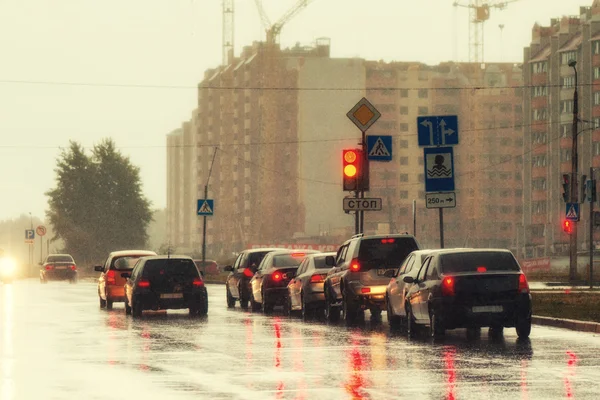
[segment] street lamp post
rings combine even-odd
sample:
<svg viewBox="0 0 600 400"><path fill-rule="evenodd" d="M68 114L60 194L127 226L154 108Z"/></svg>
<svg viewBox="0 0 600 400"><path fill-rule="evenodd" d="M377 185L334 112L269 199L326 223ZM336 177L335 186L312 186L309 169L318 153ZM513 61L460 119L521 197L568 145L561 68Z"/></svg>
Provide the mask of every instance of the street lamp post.
<svg viewBox="0 0 600 400"><path fill-rule="evenodd" d="M202 262L203 276L207 275L206 274L206 267L205 263L206 259L206 237L207 221L207 217L205 214L203 217L203 227L202 250ZM206 183L204 187L204 200L208 199L208 187L216 155L218 148L219 147L215 147L215 148Z"/></svg>
<svg viewBox="0 0 600 400"><path fill-rule="evenodd" d="M577 188L578 176L578 137L577 133L578 123L578 79L575 59L571 60L568 65L573 68L575 75L575 82L573 100L573 111L572 134L572 152L571 156L572 166L571 190L570 201L572 203L578 203L578 192ZM576 279L577 267L577 224L573 224L573 230L570 236L570 260L569 277L570 281L574 281Z"/></svg>

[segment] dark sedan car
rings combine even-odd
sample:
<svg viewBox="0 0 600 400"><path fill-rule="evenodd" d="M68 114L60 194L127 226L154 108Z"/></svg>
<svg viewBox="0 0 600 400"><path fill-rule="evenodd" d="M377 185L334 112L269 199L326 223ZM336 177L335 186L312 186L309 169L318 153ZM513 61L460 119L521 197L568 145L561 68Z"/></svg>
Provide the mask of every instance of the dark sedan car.
<svg viewBox="0 0 600 400"><path fill-rule="evenodd" d="M262 261L250 282L251 286L251 302L253 311L257 311L262 308L264 313L268 313L272 312L274 307L279 305L283 306L287 300L288 290L287 285L294 276L300 264L308 254L320 253L318 251L310 250L295 251L293 250L279 250L268 253Z"/></svg>
<svg viewBox="0 0 600 400"><path fill-rule="evenodd" d="M303 319L307 319L314 314L318 317L324 316L325 308L324 282L328 272L335 264L335 252L323 253L309 254L299 266L295 277L288 283L288 300L285 306L286 312L289 316L302 315Z"/></svg>
<svg viewBox="0 0 600 400"><path fill-rule="evenodd" d="M131 273L126 272L121 275L128 280L125 284L125 314L131 314L135 317L140 317L145 310L189 309L190 316L205 316L208 311L208 298L206 288L196 265L190 257L184 256L151 256L141 258L136 264Z"/></svg>
<svg viewBox="0 0 600 400"><path fill-rule="evenodd" d="M446 329L467 328L467 336L475 337L479 335L481 327L489 327L491 335L500 335L505 327L515 327L519 338L527 338L531 330L532 305L528 282L517 261L510 251L499 249L454 249L437 251L425 259L415 280L412 276L405 276L403 281L413 284L408 293L407 316L408 332L411 336L418 324L428 326L430 336L442 336Z"/></svg>
<svg viewBox="0 0 600 400"><path fill-rule="evenodd" d="M76 283L78 275L76 263L71 255L67 254L49 254L41 266L40 273L40 282L44 284L51 280L67 280L71 283Z"/></svg>

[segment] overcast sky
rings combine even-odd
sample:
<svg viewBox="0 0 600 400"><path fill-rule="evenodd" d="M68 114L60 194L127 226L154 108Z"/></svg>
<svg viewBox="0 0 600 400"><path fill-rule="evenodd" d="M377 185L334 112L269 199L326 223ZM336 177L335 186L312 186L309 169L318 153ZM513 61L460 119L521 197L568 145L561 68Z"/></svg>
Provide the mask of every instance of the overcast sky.
<svg viewBox="0 0 600 400"><path fill-rule="evenodd" d="M166 158L165 135L189 118L196 103L196 87L205 69L217 66L221 60L221 0L0 0L0 165L1 172L0 220L28 213L43 217L47 206L46 191L55 185L55 159L71 138L88 147L110 136L141 170L144 191L155 207L166 207ZM452 7L454 0L315 0L284 28L281 37L281 45L310 44L318 37L331 37L333 57L359 57L375 60L420 61L430 63L452 60L468 61L468 9ZM501 11L493 10L485 29L486 61L522 61L523 48L530 42L532 25L537 21L546 26L552 17L579 14L579 6L591 6L593 0L519 0ZM235 31L236 54L246 45L263 38L264 34L253 0L236 0ZM273 22L297 0L263 0L264 6ZM88 86L68 85L85 82ZM499 24L504 24L502 36Z"/></svg>

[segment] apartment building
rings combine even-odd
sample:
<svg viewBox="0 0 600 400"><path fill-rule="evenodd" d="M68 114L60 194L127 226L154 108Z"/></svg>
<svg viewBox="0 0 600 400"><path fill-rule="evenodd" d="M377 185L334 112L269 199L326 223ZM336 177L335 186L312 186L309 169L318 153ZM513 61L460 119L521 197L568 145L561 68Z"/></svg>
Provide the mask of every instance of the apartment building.
<svg viewBox="0 0 600 400"><path fill-rule="evenodd" d="M565 217L565 205L562 195L562 175L572 173L572 124L574 103L575 69L568 64L572 60L576 61L579 95L578 150L578 174L589 174L589 167L600 167L600 2L596 0L591 7L581 7L579 15L552 19L549 26L534 25L532 32L532 40L530 46L524 49L524 128L524 200L523 227L519 235L520 243L520 255L524 257L537 257L569 254L569 236L562 229L562 222ZM578 225L578 250L588 249L589 218L582 217ZM582 215L586 215L587 206L582 205ZM594 241L600 238L596 233Z"/></svg>

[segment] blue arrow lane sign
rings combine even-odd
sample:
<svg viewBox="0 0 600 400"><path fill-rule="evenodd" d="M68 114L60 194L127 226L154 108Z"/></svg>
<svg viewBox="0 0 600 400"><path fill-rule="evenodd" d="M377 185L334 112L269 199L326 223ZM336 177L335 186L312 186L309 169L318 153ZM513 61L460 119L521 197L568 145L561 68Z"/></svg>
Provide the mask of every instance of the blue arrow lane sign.
<svg viewBox="0 0 600 400"><path fill-rule="evenodd" d="M200 216L210 216L214 215L214 200L212 199L198 199L197 206L197 215Z"/></svg>
<svg viewBox="0 0 600 400"><path fill-rule="evenodd" d="M436 147L434 148L424 148L425 184L425 190L427 193L434 192L438 192L455 191L453 152L453 147Z"/></svg>
<svg viewBox="0 0 600 400"><path fill-rule="evenodd" d="M448 116L426 116L417 118L418 138L418 142L419 146L423 146L458 145L458 118L454 115L450 115Z"/></svg>
<svg viewBox="0 0 600 400"><path fill-rule="evenodd" d="M579 221L579 203L566 203L566 219L572 221Z"/></svg>

